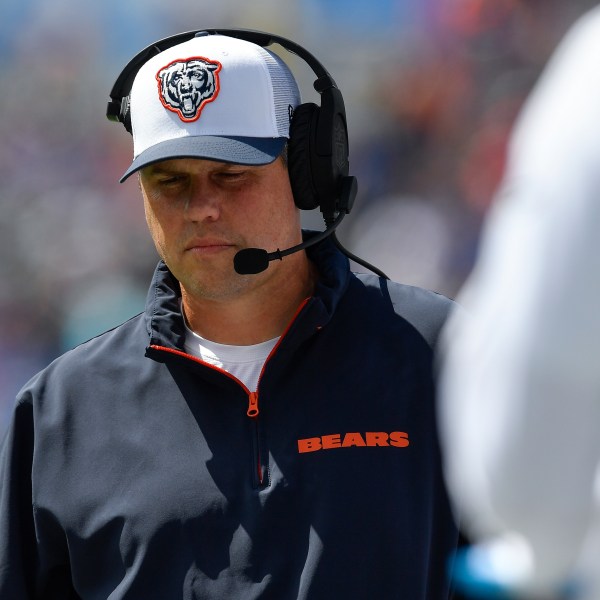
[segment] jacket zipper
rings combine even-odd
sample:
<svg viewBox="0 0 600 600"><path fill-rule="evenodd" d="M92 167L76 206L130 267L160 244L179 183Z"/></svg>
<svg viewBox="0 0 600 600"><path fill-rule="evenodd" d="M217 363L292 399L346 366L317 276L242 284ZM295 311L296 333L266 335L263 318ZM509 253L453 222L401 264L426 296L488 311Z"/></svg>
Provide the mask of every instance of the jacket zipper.
<svg viewBox="0 0 600 600"><path fill-rule="evenodd" d="M188 353L172 348L156 345L150 345L150 348L156 351L164 352L178 356L192 361L214 370L228 377L237 383L246 393L248 397L248 404L246 413L254 422L254 427L253 444L254 448L256 471L252 478L256 478L257 486L261 487L264 479L261 461L260 448L258 430L258 416L259 412L258 391L251 392L244 383L227 371L204 361Z"/></svg>
<svg viewBox="0 0 600 600"><path fill-rule="evenodd" d="M257 383L257 390L260 386L260 383L267 365L270 360L276 353L282 341L289 331L299 315L311 298L310 297L303 300L277 342L267 357L260 372ZM247 413L248 416L252 418L258 417L259 413L258 396L258 391L254 392L249 392L249 403Z"/></svg>
<svg viewBox="0 0 600 600"><path fill-rule="evenodd" d="M260 372L257 384L257 391L251 391L243 382L227 371L213 365L185 352L176 349L158 345L150 345L150 348L157 351L165 352L188 359L217 371L225 375L236 382L240 386L244 389L248 397L248 405L246 413L249 418L253 419L254 423L255 435L254 443L255 449L255 465L258 467L256 472L258 487L262 487L264 480L264 474L262 466L258 425L259 407L259 398L258 389L267 364L277 351L283 339L286 335L301 312L309 301L310 297L304 300L300 305L276 344L267 357Z"/></svg>
<svg viewBox="0 0 600 600"><path fill-rule="evenodd" d="M249 392L249 400L247 412L247 416L252 418L257 417L259 413L258 404L258 392Z"/></svg>

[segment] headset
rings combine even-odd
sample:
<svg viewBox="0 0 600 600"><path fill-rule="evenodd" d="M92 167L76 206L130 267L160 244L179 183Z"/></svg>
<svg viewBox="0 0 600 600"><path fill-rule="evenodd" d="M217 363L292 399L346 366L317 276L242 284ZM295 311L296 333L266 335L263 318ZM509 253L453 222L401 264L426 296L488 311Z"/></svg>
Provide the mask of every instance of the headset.
<svg viewBox="0 0 600 600"><path fill-rule="evenodd" d="M344 101L341 92L329 72L309 51L289 39L270 33L246 29L218 29L193 30L167 37L148 46L131 59L117 78L111 90L106 115L109 120L122 123L131 134L130 95L134 80L139 70L148 60L167 49L201 35L223 35L247 41L263 47L276 43L305 61L316 76L313 86L320 96L320 105L313 103L303 103L295 108L291 122L287 154L288 169L293 196L296 206L304 211L319 208L325 221L326 230L303 243L290 249L271 253L258 249L247 249L240 252L250 258L250 251L254 251L254 258L243 263L259 260L260 264L251 264L245 271L258 272L264 270L270 261L307 247L330 235L335 244L351 259L387 279L386 275L365 261L353 255L341 246L335 235L335 230L346 214L350 214L357 192L356 178L349 175L349 149L347 123ZM263 258L257 259L256 252L264 253Z"/></svg>

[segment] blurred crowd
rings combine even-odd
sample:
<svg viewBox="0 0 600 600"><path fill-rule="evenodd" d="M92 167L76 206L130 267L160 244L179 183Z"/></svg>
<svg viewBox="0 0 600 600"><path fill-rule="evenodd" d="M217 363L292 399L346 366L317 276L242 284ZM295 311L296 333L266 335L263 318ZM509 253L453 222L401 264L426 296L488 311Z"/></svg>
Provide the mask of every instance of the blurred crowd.
<svg viewBox="0 0 600 600"><path fill-rule="evenodd" d="M0 10L0 70L3 82L0 98L0 326L0 436L4 430L17 390L56 355L141 311L157 256L147 231L135 178L120 186L118 179L131 160L131 139L122 127L104 118L108 93L123 65L142 48L159 39L181 31L207 27L240 27L272 31L301 43L327 66L344 94L349 122L352 173L359 178L359 195L352 214L340 228L339 237L350 250L381 268L395 280L432 289L453 297L473 265L481 222L503 170L506 137L523 102L559 38L578 15L597 2L586 0L256 0L250 3L239 0L173 0L167 4L156 0L79 0L3 0ZM312 73L298 58L282 53L297 74L305 101L319 101L311 88ZM304 215L307 228L322 228L318 211Z"/></svg>

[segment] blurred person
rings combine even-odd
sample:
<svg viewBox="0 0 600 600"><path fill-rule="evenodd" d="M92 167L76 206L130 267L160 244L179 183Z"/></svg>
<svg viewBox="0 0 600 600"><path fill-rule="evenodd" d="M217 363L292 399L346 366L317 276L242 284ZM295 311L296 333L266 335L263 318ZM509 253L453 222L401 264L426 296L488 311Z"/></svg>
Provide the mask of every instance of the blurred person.
<svg viewBox="0 0 600 600"><path fill-rule="evenodd" d="M450 595L446 561L458 537L442 475L434 406L433 357L439 331L452 304L445 296L390 281L374 267L374 274L354 274L333 231L352 207L357 182L348 173L348 145L343 97L330 76L311 54L289 41L267 34L210 31L179 35L157 42L132 59L113 87L108 113L133 132L134 159L122 180L137 172L150 232L160 256L143 313L69 351L33 378L19 393L11 425L0 454L0 596L8 598L393 598L441 600ZM295 79L280 56L263 48L273 40L299 54L315 71L322 104L301 104ZM300 230L300 209L322 211L327 228L321 233Z"/></svg>
<svg viewBox="0 0 600 600"><path fill-rule="evenodd" d="M457 299L464 308L453 313L442 335L438 408L445 473L459 523L474 543L455 563L457 577L475 597L507 595L540 598L571 597L600 600L600 372L597 365L600 352L600 109L600 7L589 11L575 24L557 48L518 119L510 143L507 170L483 231L478 261Z"/></svg>

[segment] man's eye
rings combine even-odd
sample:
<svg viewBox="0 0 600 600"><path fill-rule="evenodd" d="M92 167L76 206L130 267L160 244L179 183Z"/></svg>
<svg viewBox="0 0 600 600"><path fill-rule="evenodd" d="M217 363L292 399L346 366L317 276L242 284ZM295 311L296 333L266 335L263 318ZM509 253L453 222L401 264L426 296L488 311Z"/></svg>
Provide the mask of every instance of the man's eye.
<svg viewBox="0 0 600 600"><path fill-rule="evenodd" d="M183 183L185 178L182 176L172 176L170 177L166 177L158 181L158 185L168 187L171 186L178 185Z"/></svg>
<svg viewBox="0 0 600 600"><path fill-rule="evenodd" d="M225 181L235 181L243 178L246 172L242 171L226 171L221 173L220 174L220 178Z"/></svg>

